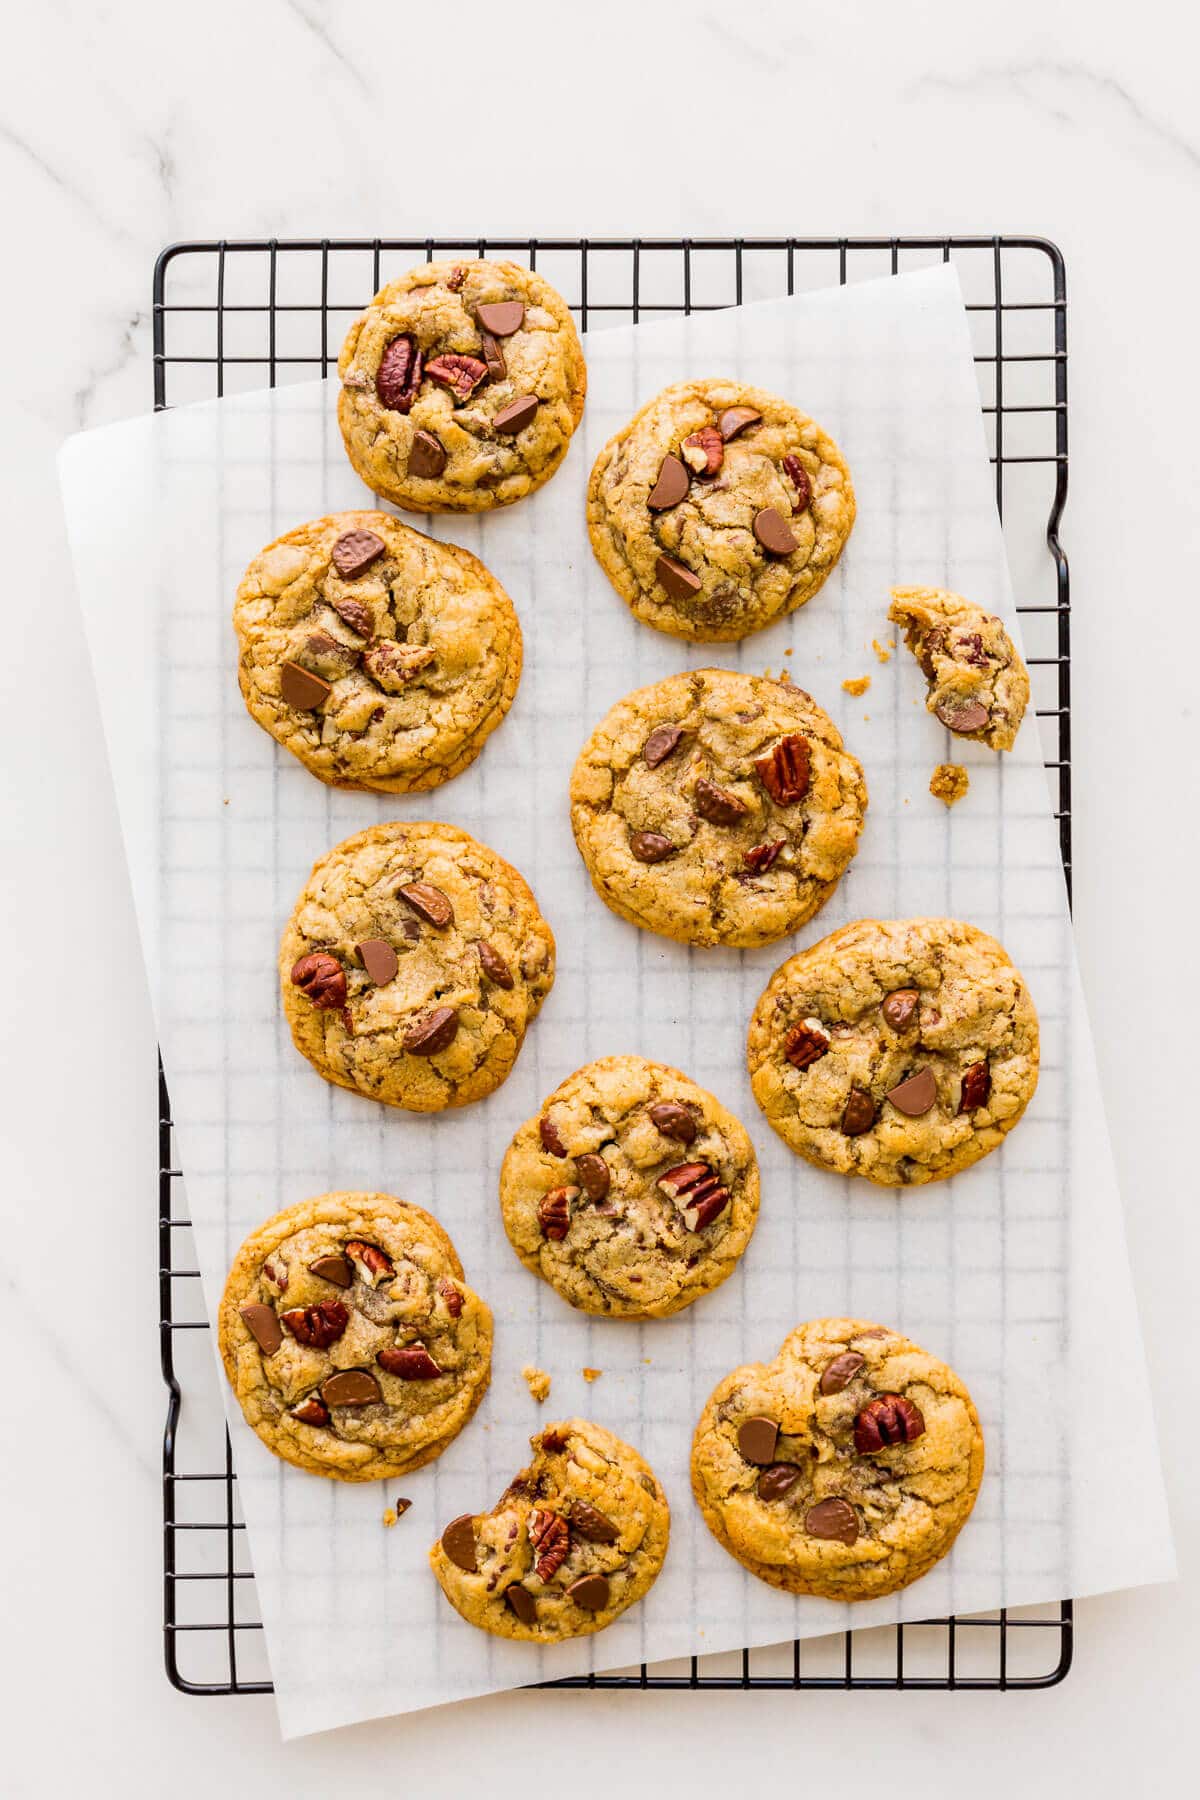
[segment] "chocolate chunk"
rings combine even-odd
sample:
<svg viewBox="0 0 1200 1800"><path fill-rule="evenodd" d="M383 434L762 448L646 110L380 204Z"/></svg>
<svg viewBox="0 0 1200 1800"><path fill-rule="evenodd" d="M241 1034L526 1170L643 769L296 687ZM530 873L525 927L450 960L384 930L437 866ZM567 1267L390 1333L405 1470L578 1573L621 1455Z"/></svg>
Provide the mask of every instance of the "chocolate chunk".
<svg viewBox="0 0 1200 1800"><path fill-rule="evenodd" d="M991 1084L990 1068L986 1060L971 1064L964 1072L961 1085L960 1102L958 1110L960 1114L972 1111L984 1105L990 1096Z"/></svg>
<svg viewBox="0 0 1200 1800"><path fill-rule="evenodd" d="M340 596L330 602L337 613L354 632L361 636L371 637L374 627L372 614L368 607L356 600Z"/></svg>
<svg viewBox="0 0 1200 1800"><path fill-rule="evenodd" d="M839 1541L848 1546L855 1542L859 1534L858 1520L854 1509L845 1499L834 1497L819 1502L809 1509L805 1516L805 1530L814 1537Z"/></svg>
<svg viewBox="0 0 1200 1800"><path fill-rule="evenodd" d="M758 1478L756 1485L758 1496L765 1501L771 1501L782 1497L787 1494L799 1479L801 1471L796 1465L785 1463L774 1463L765 1468Z"/></svg>
<svg viewBox="0 0 1200 1800"><path fill-rule="evenodd" d="M419 881L401 887L397 890L398 896L425 920L441 930L453 923L455 918L453 906L449 898L442 890L431 884Z"/></svg>
<svg viewBox="0 0 1200 1800"><path fill-rule="evenodd" d="M701 578L676 559L660 553L655 564L656 579L671 598L678 600L687 600L700 590L702 585Z"/></svg>
<svg viewBox="0 0 1200 1800"><path fill-rule="evenodd" d="M754 1416L743 1421L738 1430L737 1437L739 1451L746 1461L756 1465L770 1465L774 1459L779 1430L777 1421L764 1416Z"/></svg>
<svg viewBox="0 0 1200 1800"><path fill-rule="evenodd" d="M357 529L344 534L337 539L332 548L332 560L339 574L346 580L356 580L386 551L386 544L374 533L365 529Z"/></svg>
<svg viewBox="0 0 1200 1800"><path fill-rule="evenodd" d="M504 1591L504 1600L514 1615L523 1625L530 1626L535 1623L537 1610L534 1598L521 1583L512 1583Z"/></svg>
<svg viewBox="0 0 1200 1800"><path fill-rule="evenodd" d="M910 1117L921 1117L935 1105L937 1095L936 1079L932 1068L926 1066L908 1077L887 1092L886 1098L901 1112Z"/></svg>
<svg viewBox="0 0 1200 1800"><path fill-rule="evenodd" d="M877 1114L875 1103L870 1094L861 1088L853 1085L848 1098L841 1118L841 1129L846 1136L862 1135L874 1125Z"/></svg>
<svg viewBox="0 0 1200 1800"><path fill-rule="evenodd" d="M538 409L539 401L537 397L527 395L516 398L503 408L492 420L493 431L503 435L515 435L531 423Z"/></svg>
<svg viewBox="0 0 1200 1800"><path fill-rule="evenodd" d="M408 455L407 474L419 478L435 478L443 472L447 458L445 449L436 435L423 428L415 433Z"/></svg>
<svg viewBox="0 0 1200 1800"><path fill-rule="evenodd" d="M472 1573L477 1572L476 1542L473 1515L461 1515L450 1522L441 1535L441 1546L448 1559L462 1570Z"/></svg>
<svg viewBox="0 0 1200 1800"><path fill-rule="evenodd" d="M685 1143L690 1143L696 1138L699 1128L697 1121L691 1111L685 1105L664 1100L649 1107L649 1117L661 1134L669 1138Z"/></svg>
<svg viewBox="0 0 1200 1800"><path fill-rule="evenodd" d="M643 760L648 767L655 768L668 759L677 747L683 735L682 728L674 725L658 726L649 734L643 746L642 755Z"/></svg>
<svg viewBox="0 0 1200 1800"><path fill-rule="evenodd" d="M502 348L496 338L485 330L481 334L481 346L483 358L487 366L489 378L494 381L506 379L507 367Z"/></svg>
<svg viewBox="0 0 1200 1800"><path fill-rule="evenodd" d="M396 953L390 944L379 938L357 943L356 948L365 971L373 983L379 986L391 981L398 971L398 959Z"/></svg>
<svg viewBox="0 0 1200 1800"><path fill-rule="evenodd" d="M504 957L491 944L481 940L477 945L479 959L484 972L493 984L506 990L512 990L514 986L514 977Z"/></svg>
<svg viewBox="0 0 1200 1800"><path fill-rule="evenodd" d="M240 1308L240 1314L262 1352L266 1355L272 1355L278 1350L282 1341L282 1330L275 1311L267 1304L251 1303Z"/></svg>
<svg viewBox="0 0 1200 1800"><path fill-rule="evenodd" d="M539 1135L542 1146L550 1154L557 1158L565 1158L568 1154L566 1146L556 1125L549 1115L543 1115L539 1121Z"/></svg>
<svg viewBox="0 0 1200 1800"><path fill-rule="evenodd" d="M682 461L671 453L663 458L655 485L648 495L646 503L651 511L665 511L677 505L688 493L690 482L688 470Z"/></svg>
<svg viewBox="0 0 1200 1800"><path fill-rule="evenodd" d="M498 338L513 335L523 323L525 309L523 302L519 301L481 303L476 306L476 318L481 328Z"/></svg>
<svg viewBox="0 0 1200 1800"><path fill-rule="evenodd" d="M677 847L666 837L657 833L646 831L633 833L629 840L631 853L638 861L649 864L657 863L676 853Z"/></svg>
<svg viewBox="0 0 1200 1800"><path fill-rule="evenodd" d="M282 664L280 675L280 685L281 695L285 703L297 710L314 710L326 700L332 690L331 685L320 677L289 660Z"/></svg>
<svg viewBox="0 0 1200 1800"><path fill-rule="evenodd" d="M619 1537L619 1529L610 1518L594 1506L582 1501L574 1501L571 1507L569 1523L572 1534L588 1541L609 1544L617 1542Z"/></svg>
<svg viewBox="0 0 1200 1800"><path fill-rule="evenodd" d="M697 813L709 822L721 826L731 826L739 822L748 810L746 804L733 794L702 776L697 780L694 791L694 802Z"/></svg>
<svg viewBox="0 0 1200 1800"><path fill-rule="evenodd" d="M328 1406L359 1406L379 1402L383 1396L377 1378L369 1371L364 1369L348 1369L339 1371L326 1378L320 1389L321 1397Z"/></svg>
<svg viewBox="0 0 1200 1800"><path fill-rule="evenodd" d="M865 1358L857 1352L847 1351L837 1356L828 1363L822 1373L819 1383L819 1391L824 1395L832 1395L841 1392L865 1364Z"/></svg>
<svg viewBox="0 0 1200 1800"><path fill-rule="evenodd" d="M353 1271L348 1259L338 1254L330 1254L317 1259L308 1266L310 1272L342 1289L350 1288L353 1281Z"/></svg>
<svg viewBox="0 0 1200 1800"><path fill-rule="evenodd" d="M744 406L738 406L727 409L720 414L718 421L718 429L725 443L731 440L750 425L760 421L762 415L754 409Z"/></svg>
<svg viewBox="0 0 1200 1800"><path fill-rule="evenodd" d="M595 1612L600 1611L608 1605L610 1593L609 1581L604 1574L594 1573L582 1577L570 1585L566 1591L567 1595L579 1608Z"/></svg>
<svg viewBox="0 0 1200 1800"><path fill-rule="evenodd" d="M919 991L912 989L901 989L890 993L882 1003L881 1011L884 1019L891 1028L897 1032L902 1032L910 1025L916 1013L920 1001Z"/></svg>
<svg viewBox="0 0 1200 1800"><path fill-rule="evenodd" d="M594 1202L602 1201L608 1194L611 1184L611 1171L603 1156L597 1153L587 1153L576 1158L575 1168L578 1181L585 1195Z"/></svg>
<svg viewBox="0 0 1200 1800"><path fill-rule="evenodd" d="M956 733L967 734L981 729L988 723L990 716L988 708L981 702L974 700L957 701L947 699L936 706L936 715L947 728Z"/></svg>
<svg viewBox="0 0 1200 1800"><path fill-rule="evenodd" d="M764 508L757 513L753 522L754 536L770 555L785 556L798 549L798 543L784 517L775 508Z"/></svg>
<svg viewBox="0 0 1200 1800"><path fill-rule="evenodd" d="M402 1039L403 1048L411 1054L429 1056L436 1054L447 1048L457 1034L459 1020L456 1010L450 1007L440 1006L423 1015L408 1028Z"/></svg>

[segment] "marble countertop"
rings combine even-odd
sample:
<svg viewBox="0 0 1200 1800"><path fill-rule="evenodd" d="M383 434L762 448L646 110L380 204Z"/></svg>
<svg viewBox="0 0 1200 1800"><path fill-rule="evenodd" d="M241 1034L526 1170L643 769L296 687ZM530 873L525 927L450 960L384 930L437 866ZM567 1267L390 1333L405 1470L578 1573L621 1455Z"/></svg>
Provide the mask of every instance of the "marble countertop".
<svg viewBox="0 0 1200 1800"><path fill-rule="evenodd" d="M990 1794L1078 1779L1100 1794L1122 1790L1144 1770L1149 1737L1160 1779L1187 1738L1170 1727L1194 1701L1200 1594L1190 1542L1200 1526L1200 1448L1190 1427L1198 1220L1184 1140L1200 994L1190 943L1198 858L1189 807L1197 769L1191 639L1200 533L1194 453L1200 144L1193 94L1198 25L1175 5L1010 1L1002 12L938 3L887 9L857 0L817 15L776 0L733 7L614 0L593 11L529 0L517 13L467 0L440 17L329 0L210 0L202 12L50 0L15 22L0 117L9 253L3 287L10 576L2 695L13 750L3 804L3 915L17 976L0 1045L5 1103L3 1332L9 1376L0 1526L6 1545L5 1794L202 1795L231 1788L313 1796L353 1782L525 1794L549 1765L580 1795L687 1788L697 1799L793 1766L805 1786ZM162 1676L156 1262L144 1216L155 1164L153 1037L85 652L56 616L53 450L69 431L142 412L150 402L150 273L157 250L180 237L480 232L528 234L1018 232L1052 236L1068 257L1072 450L1067 518L1075 612L1075 873L1080 951L1107 1093L1184 1576L1180 1584L1081 1605L1075 1672L1045 1695L514 1695L280 1747L269 1700L201 1701L175 1695Z"/></svg>

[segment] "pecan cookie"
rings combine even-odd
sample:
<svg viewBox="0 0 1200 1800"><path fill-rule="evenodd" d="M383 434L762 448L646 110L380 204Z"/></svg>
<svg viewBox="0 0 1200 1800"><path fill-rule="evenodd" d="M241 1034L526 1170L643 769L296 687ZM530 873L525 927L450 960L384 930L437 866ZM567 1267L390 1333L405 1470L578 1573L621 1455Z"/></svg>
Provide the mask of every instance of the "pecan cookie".
<svg viewBox="0 0 1200 1800"><path fill-rule="evenodd" d="M531 1439L534 1461L514 1479L491 1512L455 1518L429 1553L434 1574L452 1605L466 1621L498 1636L547 1644L602 1630L650 1589L663 1564L669 1535L669 1507L661 1486L641 1455L606 1430L585 1420L574 1419L547 1426Z"/></svg>
<svg viewBox="0 0 1200 1800"><path fill-rule="evenodd" d="M501 1210L507 1235L524 1264L583 1312L628 1319L666 1317L719 1286L732 1272L753 1231L759 1208L759 1177L754 1149L743 1127L714 1097L673 1068L626 1054L595 1061L568 1077L516 1134L504 1160L500 1181Z"/></svg>
<svg viewBox="0 0 1200 1800"><path fill-rule="evenodd" d="M774 1130L801 1156L835 1173L860 1175L883 1185L913 1185L943 1178L965 1169L994 1149L1017 1123L1037 1088L1039 1054L1038 1017L1023 978L997 940L969 924L947 919L922 918L896 921L863 920L848 924L785 962L774 974L757 1004L749 1027L748 1056L753 1094Z"/></svg>
<svg viewBox="0 0 1200 1800"><path fill-rule="evenodd" d="M249 1425L277 1456L311 1472L349 1481L370 1481L406 1473L439 1456L472 1416L489 1384L493 1320L488 1307L466 1284L454 1246L438 1222L424 1210L383 1194L337 1192L304 1201L274 1216L245 1240L230 1271L218 1316L219 1345L226 1373Z"/></svg>
<svg viewBox="0 0 1200 1800"><path fill-rule="evenodd" d="M604 447L592 470L588 491L588 525L594 552L621 597L642 621L677 636L710 641L739 639L802 605L819 589L837 562L855 520L855 498L849 470L836 444L814 421L772 393L723 379L673 384L654 398Z"/></svg>
<svg viewBox="0 0 1200 1800"><path fill-rule="evenodd" d="M351 327L339 356L339 421L350 461L370 488L408 510L478 512L514 502L540 487L560 466L583 410L587 376L580 342L566 303L539 274L514 264L475 261L421 264L381 290Z"/></svg>
<svg viewBox="0 0 1200 1800"><path fill-rule="evenodd" d="M265 548L251 563L238 589L233 618L239 641L239 683L251 716L320 779L334 786L398 793L431 789L468 767L511 706L522 669L522 639L516 614L505 590L476 558L461 548L432 540L380 511L338 513L300 526Z"/></svg>
<svg viewBox="0 0 1200 1800"><path fill-rule="evenodd" d="M983 1477L984 1447L978 1416L965 1386L953 1371L900 1334L862 1321L826 1318L796 1327L772 1363L740 1367L720 1382L707 1403L694 1436L691 1467L693 1492L706 1523L721 1545L755 1576L791 1592L853 1602L888 1595L922 1577L946 1554L971 1511Z"/></svg>
<svg viewBox="0 0 1200 1800"><path fill-rule="evenodd" d="M1001 620L958 595L931 587L893 588L888 618L904 630L906 643L929 682L925 708L957 735L972 738L996 750L1011 750L1030 697L1028 671Z"/></svg>
<svg viewBox="0 0 1200 1800"><path fill-rule="evenodd" d="M695 945L760 946L794 931L822 907L855 853L868 797L862 770L831 721L807 693L785 682L715 668L682 673L628 695L600 723L576 761L570 788L572 823L578 847L598 892L611 909L634 924Z"/></svg>
<svg viewBox="0 0 1200 1800"><path fill-rule="evenodd" d="M454 826L432 822L378 824L340 843L316 864L284 930L279 959L283 1006L296 1047L327 1080L388 1104L419 1112L437 1111L484 1098L506 1078L554 978L554 938L523 878L493 851Z"/></svg>

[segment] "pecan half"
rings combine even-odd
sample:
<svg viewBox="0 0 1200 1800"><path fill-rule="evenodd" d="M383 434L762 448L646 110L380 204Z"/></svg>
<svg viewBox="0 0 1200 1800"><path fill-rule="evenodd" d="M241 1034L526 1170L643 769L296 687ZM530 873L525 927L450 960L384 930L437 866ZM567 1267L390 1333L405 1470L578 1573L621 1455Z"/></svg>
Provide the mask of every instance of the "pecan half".
<svg viewBox="0 0 1200 1800"><path fill-rule="evenodd" d="M458 1319L462 1314L464 1302L462 1293L454 1284L445 1278L439 1278L438 1285L438 1291L445 1302L448 1313L452 1319Z"/></svg>
<svg viewBox="0 0 1200 1800"><path fill-rule="evenodd" d="M431 1380L444 1373L423 1343L416 1342L411 1345L386 1347L377 1353L376 1361L386 1372L399 1378L410 1380Z"/></svg>
<svg viewBox="0 0 1200 1800"><path fill-rule="evenodd" d="M755 759L754 768L771 799L779 806L793 805L803 799L809 790L811 775L811 756L808 742L802 735L793 733L785 736L765 755Z"/></svg>
<svg viewBox="0 0 1200 1800"><path fill-rule="evenodd" d="M435 651L428 646L404 644L386 638L376 640L362 654L362 666L386 693L402 692L434 659Z"/></svg>
<svg viewBox="0 0 1200 1800"><path fill-rule="evenodd" d="M542 1146L548 1153L557 1158L565 1158L568 1152L557 1126L552 1118L547 1114L539 1118L539 1136Z"/></svg>
<svg viewBox="0 0 1200 1800"><path fill-rule="evenodd" d="M460 353L449 352L438 356L425 365L425 374L449 388L460 403L469 399L477 386L487 378L488 370L485 362L473 356Z"/></svg>
<svg viewBox="0 0 1200 1800"><path fill-rule="evenodd" d="M386 347L380 362L376 378L376 393L384 408L406 414L410 411L422 378L423 356L412 336L401 335L392 339Z"/></svg>
<svg viewBox="0 0 1200 1800"><path fill-rule="evenodd" d="M629 842L630 851L636 860L648 864L658 863L677 853L678 847L662 834L648 831L640 831L631 835Z"/></svg>
<svg viewBox="0 0 1200 1800"><path fill-rule="evenodd" d="M327 1349L344 1334L349 1322L349 1312L341 1301L328 1301L306 1307L289 1310L280 1315L282 1323L299 1343L318 1349Z"/></svg>
<svg viewBox="0 0 1200 1800"><path fill-rule="evenodd" d="M657 1186L674 1201L680 1212L686 1229L693 1233L703 1230L719 1216L730 1203L729 1190L721 1184L719 1177L707 1163L694 1162L675 1166L658 1179Z"/></svg>
<svg viewBox="0 0 1200 1800"><path fill-rule="evenodd" d="M567 1520L561 1514L545 1509L533 1509L529 1516L527 1528L530 1544L535 1556L536 1573L542 1581L548 1581L565 1561L570 1547L570 1530Z"/></svg>
<svg viewBox="0 0 1200 1800"><path fill-rule="evenodd" d="M450 292L458 292L462 287L466 274L465 268L461 265L454 265L445 280L445 285Z"/></svg>
<svg viewBox="0 0 1200 1800"><path fill-rule="evenodd" d="M580 1189L575 1186L560 1186L549 1191L540 1202L538 1209L538 1220L543 1236L554 1241L560 1241L565 1238L569 1229L572 1203L579 1197Z"/></svg>
<svg viewBox="0 0 1200 1800"><path fill-rule="evenodd" d="M755 846L745 852L743 860L746 867L754 874L764 873L771 868L787 844L783 839Z"/></svg>
<svg viewBox="0 0 1200 1800"><path fill-rule="evenodd" d="M784 1042L784 1055L787 1061L799 1070L805 1070L826 1054L830 1044L830 1038L818 1021L807 1019L790 1029Z"/></svg>
<svg viewBox="0 0 1200 1800"><path fill-rule="evenodd" d="M986 1103L990 1095L991 1079L989 1064L984 1060L971 1065L965 1070L962 1078L960 1104L958 1110L960 1114L972 1111Z"/></svg>
<svg viewBox="0 0 1200 1800"><path fill-rule="evenodd" d="M391 1279L396 1272L391 1258L379 1248L360 1240L352 1239L347 1241L344 1247L346 1255L365 1284L374 1289L383 1281Z"/></svg>
<svg viewBox="0 0 1200 1800"><path fill-rule="evenodd" d="M346 1002L347 988L345 971L337 959L326 953L311 953L298 959L291 969L291 982L301 991L315 1008L332 1010L340 1009Z"/></svg>
<svg viewBox="0 0 1200 1800"><path fill-rule="evenodd" d="M955 641L956 651L964 652L955 658L975 667L988 667L989 658L983 647L982 635L978 633L969 633L958 637Z"/></svg>
<svg viewBox="0 0 1200 1800"><path fill-rule="evenodd" d="M721 826L731 826L737 823L748 810L746 804L735 795L702 776L697 780L694 791L694 800L696 811L709 822Z"/></svg>
<svg viewBox="0 0 1200 1800"><path fill-rule="evenodd" d="M403 1047L409 1054L431 1056L437 1054L447 1048L457 1034L459 1022L456 1010L451 1007L441 1006L433 1009L416 1020L405 1032L402 1041Z"/></svg>
<svg viewBox="0 0 1200 1800"><path fill-rule="evenodd" d="M684 461L693 472L704 479L712 478L718 473L722 465L724 454L724 443L719 428L710 424L682 440L681 455Z"/></svg>
<svg viewBox="0 0 1200 1800"><path fill-rule="evenodd" d="M858 1454L869 1454L896 1444L914 1442L926 1429L923 1414L914 1403L897 1394L885 1393L870 1401L857 1415L854 1422L854 1446Z"/></svg>
<svg viewBox="0 0 1200 1800"><path fill-rule="evenodd" d="M297 1405L290 1409L290 1416L299 1421L314 1427L328 1427L330 1423L330 1413L323 1400L315 1393Z"/></svg>
<svg viewBox="0 0 1200 1800"><path fill-rule="evenodd" d="M456 921L453 906L448 896L440 889L432 884L420 881L397 888L397 895L424 920L439 929L445 928Z"/></svg>
<svg viewBox="0 0 1200 1800"><path fill-rule="evenodd" d="M811 501L811 483L805 467L797 455L790 454L783 457L783 467L796 491L797 498L793 504L793 515L806 510Z"/></svg>

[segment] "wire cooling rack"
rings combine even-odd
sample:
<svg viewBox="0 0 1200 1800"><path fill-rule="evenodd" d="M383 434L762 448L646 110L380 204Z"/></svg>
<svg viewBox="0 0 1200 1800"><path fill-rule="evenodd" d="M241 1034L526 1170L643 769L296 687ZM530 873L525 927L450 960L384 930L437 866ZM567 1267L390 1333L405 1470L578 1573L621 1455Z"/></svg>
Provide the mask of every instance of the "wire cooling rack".
<svg viewBox="0 0 1200 1800"><path fill-rule="evenodd" d="M777 239L425 239L218 241L179 243L161 252L152 292L155 409L329 374L350 321L383 284L422 257L499 255L537 267L567 299L582 328L591 330L761 300L953 261L965 294L1005 538L1017 593L1045 759L1052 783L1068 892L1071 880L1070 618L1068 565L1057 533L1068 487L1068 439L1065 268L1056 245L1024 237ZM163 1447L164 1642L167 1677L183 1693L211 1695L272 1691L182 1183L175 1155L168 1093L160 1065L158 1206L161 1364L169 1396ZM938 1619L543 1684L608 1689L1009 1689L1053 1687L1071 1668L1072 1602L1057 1605Z"/></svg>

